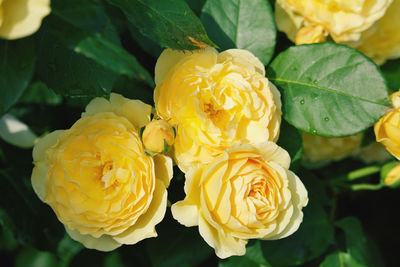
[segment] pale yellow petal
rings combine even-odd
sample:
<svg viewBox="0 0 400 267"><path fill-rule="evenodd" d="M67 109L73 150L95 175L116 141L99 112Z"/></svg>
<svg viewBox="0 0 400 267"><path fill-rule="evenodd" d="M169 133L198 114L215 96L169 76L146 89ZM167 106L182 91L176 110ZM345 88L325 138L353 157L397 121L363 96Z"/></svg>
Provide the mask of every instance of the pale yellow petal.
<svg viewBox="0 0 400 267"><path fill-rule="evenodd" d="M32 154L34 162L44 161L46 156L45 155L47 154L45 154L48 149L56 144L60 135L65 131L63 130L56 130L39 139L39 142L34 146Z"/></svg>
<svg viewBox="0 0 400 267"><path fill-rule="evenodd" d="M278 0L275 3L275 17L277 28L280 31L284 32L287 36L292 42L295 42L296 36L299 29L300 29L304 22L304 18L298 14L294 14L290 9L283 9Z"/></svg>
<svg viewBox="0 0 400 267"><path fill-rule="evenodd" d="M183 51L175 50L168 48L162 52L157 61L155 67L155 84L157 85L163 81L166 77L171 69L182 59L190 55L192 53L189 51Z"/></svg>
<svg viewBox="0 0 400 267"><path fill-rule="evenodd" d="M0 37L8 39L15 39L24 37L32 34L38 30L41 24L43 18L50 13L50 0L6 0L1 5L3 16L3 21L0 27Z"/></svg>
<svg viewBox="0 0 400 267"><path fill-rule="evenodd" d="M157 155L153 157L155 169L155 172L156 178L162 180L166 188L168 187L173 176L173 163L171 158L167 156L161 154L157 154Z"/></svg>
<svg viewBox="0 0 400 267"><path fill-rule="evenodd" d="M167 191L165 187L164 183L157 179L156 180L156 184L151 204L145 214L142 214L136 222L136 223L122 233L118 235L112 237L118 242L124 244L134 244L144 239L157 236L155 225L156 225L163 220L166 211L167 203Z"/></svg>
<svg viewBox="0 0 400 267"><path fill-rule="evenodd" d="M122 116L129 120L135 127L140 128L150 122L150 119L152 107L150 105L146 104L139 100L128 99L119 94L111 93L109 101L103 98L98 97L92 100L87 106L84 113L83 112L82 117L91 116L97 113L104 112L114 112L117 116Z"/></svg>
<svg viewBox="0 0 400 267"><path fill-rule="evenodd" d="M265 68L261 61L249 51L241 49L230 49L220 53L218 56L218 61L224 61L227 59L234 59L239 58L247 62L255 67L255 70L263 76L265 76Z"/></svg>
<svg viewBox="0 0 400 267"><path fill-rule="evenodd" d="M300 179L292 172L288 169L287 174L289 184L289 188L291 192L292 196L293 213L290 221L284 230L278 234L268 239L280 239L288 236L294 233L299 227L303 219L303 215L302 208L306 206L308 202L308 193L306 189Z"/></svg>
<svg viewBox="0 0 400 267"><path fill-rule="evenodd" d="M288 152L274 143L269 141L270 142L267 142L256 144L256 146L259 150L266 161L272 161L276 162L286 169L288 169L290 165L290 157Z"/></svg>
<svg viewBox="0 0 400 267"><path fill-rule="evenodd" d="M179 201L172 205L171 207L171 211L174 218L176 220L181 224L187 227L196 226L199 224L199 213L198 206L190 203L190 202L183 200L184 201Z"/></svg>
<svg viewBox="0 0 400 267"><path fill-rule="evenodd" d="M47 185L48 173L50 169L50 166L43 162L38 162L33 169L31 177L31 181L34 192L35 192L41 201L45 201L46 196L47 192Z"/></svg>
<svg viewBox="0 0 400 267"><path fill-rule="evenodd" d="M207 243L209 245L214 248L215 252L218 257L222 259L227 258L234 255L239 256L246 254L246 248L247 240L236 238L232 236L228 233L224 233L220 231L218 231L214 228L201 216L199 216L199 230L200 234Z"/></svg>
<svg viewBox="0 0 400 267"><path fill-rule="evenodd" d="M152 108L151 106L139 100L134 100L128 99L118 94L112 93L110 96L110 102L114 112L119 116L123 116L129 120L132 124L138 128L140 128L150 122L150 119Z"/></svg>
<svg viewBox="0 0 400 267"><path fill-rule="evenodd" d="M65 226L66 231L70 236L72 239L81 243L87 248L94 249L105 252L114 250L122 245L113 239L110 235L104 235L100 236L102 237L96 238L90 235L84 235L79 233L78 231L70 229L66 227Z"/></svg>
<svg viewBox="0 0 400 267"><path fill-rule="evenodd" d="M36 134L24 123L12 115L10 114L4 114L0 119L0 137L5 141L10 144L23 148L29 148L33 147L34 143L37 138Z"/></svg>

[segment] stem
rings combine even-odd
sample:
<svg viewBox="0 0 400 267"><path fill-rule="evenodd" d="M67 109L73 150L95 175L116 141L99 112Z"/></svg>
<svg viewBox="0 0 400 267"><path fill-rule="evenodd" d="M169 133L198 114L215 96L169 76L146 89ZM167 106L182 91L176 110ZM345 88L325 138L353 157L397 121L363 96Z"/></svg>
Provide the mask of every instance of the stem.
<svg viewBox="0 0 400 267"><path fill-rule="evenodd" d="M380 172L381 168L381 166L377 165L373 166L370 166L358 169L350 172L337 178L330 180L330 183L333 184L339 184L345 181L352 181L371 175Z"/></svg>
<svg viewBox="0 0 400 267"><path fill-rule="evenodd" d="M357 179L362 178L369 175L380 172L381 168L382 167L375 165L377 166L370 166L366 167L356 170L352 171L347 174L347 180L349 181L353 181Z"/></svg>
<svg viewBox="0 0 400 267"><path fill-rule="evenodd" d="M350 189L354 191L363 190L378 190L380 189L385 185L381 184L355 184L350 186Z"/></svg>

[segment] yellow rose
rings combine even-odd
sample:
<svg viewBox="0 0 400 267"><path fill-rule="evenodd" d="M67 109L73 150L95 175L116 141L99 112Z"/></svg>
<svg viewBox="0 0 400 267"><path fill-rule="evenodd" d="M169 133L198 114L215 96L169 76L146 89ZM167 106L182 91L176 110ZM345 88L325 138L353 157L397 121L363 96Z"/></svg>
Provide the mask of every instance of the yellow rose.
<svg viewBox="0 0 400 267"><path fill-rule="evenodd" d="M145 126L143 130L142 137L143 144L147 151L151 153L166 153L173 144L175 139L175 131L173 127L169 125L167 121L163 120L154 120Z"/></svg>
<svg viewBox="0 0 400 267"><path fill-rule="evenodd" d="M146 155L139 137L138 129L150 121L151 106L137 100L130 100L116 94L111 94L110 101L103 98L96 98L89 103L81 117L70 129L54 131L39 141L33 151L34 168L32 174L32 183L34 190L40 199L51 207L72 238L87 247L103 251L110 251L124 244L133 244L143 239L156 236L155 227L164 217L167 203L167 187L172 176L172 160L162 155L153 158Z"/></svg>
<svg viewBox="0 0 400 267"><path fill-rule="evenodd" d="M392 59L400 57L400 21L399 17L400 13L400 0L394 0L383 17L377 22L376 26L367 31L363 34L362 41L361 45L355 47L374 60L378 64L382 64L388 59Z"/></svg>
<svg viewBox="0 0 400 267"><path fill-rule="evenodd" d="M177 135L174 147L177 164L184 172L197 163L207 163L233 145L239 143L255 143L270 140L276 141L278 137L281 118L281 106L280 95L276 87L265 78L265 72L263 64L252 54L246 50L232 49L219 53L211 47L195 51L175 51L167 48L158 59L155 70L155 77L156 87L154 95L155 105L158 115L173 125L177 124Z"/></svg>
<svg viewBox="0 0 400 267"><path fill-rule="evenodd" d="M387 186L395 188L399 186L400 184L400 164L396 164L398 165L391 169L385 177L384 180L384 184Z"/></svg>
<svg viewBox="0 0 400 267"><path fill-rule="evenodd" d="M333 160L339 160L357 153L360 147L362 139L363 134L358 134L354 136L350 136L338 138L329 138L318 136L312 135L307 133L303 133L302 140L303 138L303 154L305 159L311 162L321 162Z"/></svg>
<svg viewBox="0 0 400 267"><path fill-rule="evenodd" d="M209 245L214 248L217 256L221 258L225 258L234 255L245 255L247 241L254 238L268 240L280 239L290 235L298 229L303 217L302 208L307 205L308 200L307 191L298 177L288 169L290 162L290 158L287 152L272 142L268 141L254 145L246 144L240 144L231 148L208 164L198 165L186 173L185 191L186 195L185 199L172 205L171 209L174 218L187 227L198 226L200 234Z"/></svg>
<svg viewBox="0 0 400 267"><path fill-rule="evenodd" d="M395 92L390 96L394 109L388 111L374 126L374 130L376 138L376 141L382 143L390 153L398 159L400 159L400 92Z"/></svg>
<svg viewBox="0 0 400 267"><path fill-rule="evenodd" d="M342 43L355 42L359 40L363 31L369 28L384 15L386 10L392 2L392 0L371 0L367 1L363 0L276 0L275 16L278 30L285 32L290 39L295 42L297 33L302 27L316 26L322 26L326 32L330 35L335 42ZM315 31L320 29L315 27ZM308 36L316 36L312 34Z"/></svg>
<svg viewBox="0 0 400 267"><path fill-rule="evenodd" d="M28 36L32 34L38 30L41 24L42 19L50 13L50 0L0 0L0 38L11 39L16 39Z"/></svg>

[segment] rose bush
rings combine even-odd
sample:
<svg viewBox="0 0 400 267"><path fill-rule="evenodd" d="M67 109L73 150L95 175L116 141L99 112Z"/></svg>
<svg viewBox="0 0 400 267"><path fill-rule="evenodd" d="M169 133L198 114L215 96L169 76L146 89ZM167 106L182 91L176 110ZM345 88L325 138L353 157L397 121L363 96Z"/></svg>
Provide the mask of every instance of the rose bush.
<svg viewBox="0 0 400 267"><path fill-rule="evenodd" d="M298 177L289 170L290 158L287 152L272 142L264 142L256 145L240 144L226 150L226 152L209 163L192 168L186 175L185 188L186 198L172 205L172 213L174 218L187 227L198 225L200 234L209 245L214 248L217 257L224 258L234 255L244 255L246 251L245 247L248 239L256 238L270 240L283 238L292 234L298 229L303 217L302 208L307 205L308 199L306 189Z"/></svg>
<svg viewBox="0 0 400 267"><path fill-rule="evenodd" d="M16 39L28 36L32 34L38 30L41 24L43 18L50 13L50 0L0 0L0 37L7 39Z"/></svg>
<svg viewBox="0 0 400 267"><path fill-rule="evenodd" d="M177 164L183 171L187 171L192 164L210 162L215 157L221 154L228 148L237 143L254 143L271 140L276 141L278 137L281 118L281 107L280 94L273 84L269 82L265 75L264 66L256 57L246 50L232 49L219 53L213 48L209 47L195 51L174 51L170 49L164 50L157 62L155 72L155 78L156 86L154 94L155 107L159 116L167 121L172 125L177 125L177 136L174 147Z"/></svg>
<svg viewBox="0 0 400 267"><path fill-rule="evenodd" d="M54 131L40 140L33 151L34 168L32 174L32 185L39 198L51 207L71 237L87 247L105 251L112 250L124 244L133 244L143 239L156 236L155 227L164 217L167 201L167 188L172 177L172 159L161 155L153 158L146 155L139 136L139 129L150 121L151 106L137 100L130 100L112 93L109 101L103 98L96 98L89 103L81 117L70 129Z"/></svg>

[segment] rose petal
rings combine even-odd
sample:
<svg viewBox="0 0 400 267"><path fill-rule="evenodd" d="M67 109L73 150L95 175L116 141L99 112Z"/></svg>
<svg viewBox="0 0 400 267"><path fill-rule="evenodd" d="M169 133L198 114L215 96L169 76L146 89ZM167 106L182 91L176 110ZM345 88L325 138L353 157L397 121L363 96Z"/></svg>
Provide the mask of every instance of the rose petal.
<svg viewBox="0 0 400 267"><path fill-rule="evenodd" d="M8 39L15 39L24 37L30 35L38 30L41 24L43 18L50 13L50 0L12 0L10 1L6 1L3 3L1 5L3 16L3 20L0 26L0 37Z"/></svg>
<svg viewBox="0 0 400 267"><path fill-rule="evenodd" d="M164 182L165 187L168 188L168 187L173 176L173 165L172 160L171 158L164 155L159 154L153 157L154 162L156 179L159 179Z"/></svg>
<svg viewBox="0 0 400 267"><path fill-rule="evenodd" d="M195 226L198 225L199 216L198 215L199 211L197 205L192 204L188 201L182 200L184 201L179 201L172 205L171 207L171 211L174 218L176 220L183 225L187 227Z"/></svg>
<svg viewBox="0 0 400 267"><path fill-rule="evenodd" d="M156 184L155 189L153 193L153 198L151 203L147 211L139 217L135 224L122 233L118 235L113 237L117 242L124 244L134 244L144 239L157 236L155 229L155 225L162 221L164 217L166 211L167 201L167 191L163 182L156 178Z"/></svg>
<svg viewBox="0 0 400 267"><path fill-rule="evenodd" d="M66 227L65 228L67 233L69 234L72 239L81 243L87 248L94 249L106 252L111 251L123 245L119 243L114 240L111 236L107 235L103 235L99 238L95 238L90 235L83 235L78 232L78 231L70 229Z"/></svg>
<svg viewBox="0 0 400 267"><path fill-rule="evenodd" d="M199 230L200 234L207 243L209 245L214 248L217 256L222 259L229 257L233 255L237 255L240 256L246 254L246 248L247 240L240 239L232 237L230 234L226 234L220 231L218 231L214 228L201 216L199 218Z"/></svg>

